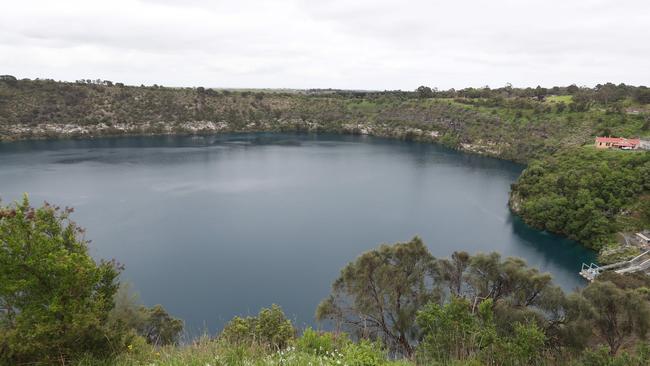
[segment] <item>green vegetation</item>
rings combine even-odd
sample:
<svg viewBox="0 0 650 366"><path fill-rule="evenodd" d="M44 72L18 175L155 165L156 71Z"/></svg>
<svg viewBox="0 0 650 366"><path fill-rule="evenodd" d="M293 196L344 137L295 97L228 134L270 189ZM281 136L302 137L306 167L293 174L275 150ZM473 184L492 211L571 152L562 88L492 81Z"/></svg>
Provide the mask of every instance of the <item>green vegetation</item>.
<svg viewBox="0 0 650 366"><path fill-rule="evenodd" d="M499 254L478 254L473 257L464 252L454 253L451 259L435 260L418 237L409 242L382 246L378 249L365 253L344 268L333 286L333 295L323 301L317 312L317 317L330 319L343 328L361 336L381 340L394 352L409 358L415 353L418 360L443 362L476 358L480 350L492 355L494 350L486 347L499 345L505 347L514 347L515 337L520 331L522 337L531 332L541 334L537 339L544 343L545 335L535 327L553 327L543 319L549 306L558 306L552 312L559 312L565 295L552 283L550 276L527 267L521 259L509 258L502 262ZM470 344L472 339L477 341L475 345ZM502 334L496 334L497 326ZM542 351L537 344L537 353ZM534 356L526 354L526 359Z"/></svg>
<svg viewBox="0 0 650 366"><path fill-rule="evenodd" d="M645 97L648 88L608 84L594 88L563 87L545 88L471 88L442 91L423 86L413 92L395 91L371 92L332 90L281 91L233 91L204 88L167 88L155 85L135 87L101 80L80 80L73 83L48 80L20 80L0 77L0 140L32 138L189 133L193 134L226 132L281 131L352 133L439 142L454 148L521 162L548 155L565 147L578 146L592 141L593 136L603 134L633 137L650 136L650 107Z"/></svg>
<svg viewBox="0 0 650 366"><path fill-rule="evenodd" d="M452 297L450 302L442 306L435 303L428 304L418 315L417 321L422 333L422 340L418 347L418 361L423 364L434 362L450 363L456 360L464 360L475 359L484 364L542 364L544 360L542 350L547 340L545 333L538 325L533 322L527 324L515 322L511 334L499 334L493 311L494 305L492 299L484 300L478 305L478 309L472 309L472 305L467 299L459 297Z"/></svg>
<svg viewBox="0 0 650 366"><path fill-rule="evenodd" d="M569 104L573 101L571 95L553 95L546 97L546 99L545 100L549 103L564 103L568 105Z"/></svg>
<svg viewBox="0 0 650 366"><path fill-rule="evenodd" d="M609 274L580 291L567 295L553 283L550 274L540 273L517 258L501 259L497 253L469 255L464 252L455 252L450 259L434 259L418 237L409 242L385 245L363 254L343 269L340 276L333 284L333 295L322 302L317 315L332 320L339 330L346 330L360 338L379 340L395 355L400 355L418 364L494 364L498 365L599 364L604 359L610 362L616 354L628 364L642 364L648 361L648 351L644 341L650 322L649 278L644 275L624 276ZM634 363L630 355L621 351L622 346L640 358ZM601 344L607 348L607 357L602 357Z"/></svg>
<svg viewBox="0 0 650 366"><path fill-rule="evenodd" d="M26 197L23 202L15 206L0 209L0 310L0 362L27 363L40 360L51 363L87 352L99 355L108 355L113 345L110 339L120 342L123 335L107 327L107 319L117 287L115 281L120 271L114 262L95 263L87 253L86 243L79 239L80 229L67 218L71 211L48 205L37 209L30 208Z"/></svg>
<svg viewBox="0 0 650 366"><path fill-rule="evenodd" d="M340 276L333 285L333 294L319 305L317 315L318 320L330 319L339 324L351 327L355 332L374 337L382 337L386 343L409 358L413 354L414 345L408 341L413 338L412 328L418 310L427 303L435 299L438 294L426 286L434 269L434 259L420 239L416 238L407 243L398 243L392 246L382 245L378 250L367 252L343 269Z"/></svg>
<svg viewBox="0 0 650 366"><path fill-rule="evenodd" d="M290 320L287 319L279 306L274 305L269 309L262 309L257 317L249 317L245 318L237 317L233 318L224 328L220 336L224 340L231 344L249 344L252 342L270 349L284 349L295 336L295 330Z"/></svg>
<svg viewBox="0 0 650 366"><path fill-rule="evenodd" d="M126 286L119 286L118 278L120 269L114 262L95 262L87 255L87 243L80 238L81 229L69 219L70 210L48 205L34 209L26 199L0 210L0 364L15 365L267 365L428 365L432 364L481 365L646 365L650 360L650 351L645 342L650 323L650 278L640 274L624 276L607 273L581 291L567 295L553 283L550 274L540 273L517 258L502 259L497 253L471 255L458 251L448 259L435 259L417 236L408 242L382 246L363 254L345 267L333 285L333 293L318 308L318 318L332 320L335 332L321 332L310 329L298 331L278 306L262 309L256 317L235 317L214 339L207 335L187 345L176 344L183 324L167 314L161 306L146 308L141 306Z"/></svg>
<svg viewBox="0 0 650 366"><path fill-rule="evenodd" d="M119 307L115 305L119 284L117 280L121 269L116 262L95 262L88 254L87 242L82 239L83 230L68 218L73 209L63 209L47 204L40 208L31 208L26 196L23 201L7 207L0 207L0 363L9 365L42 363L47 364L64 363L84 355L107 357L127 350L133 339L145 337L152 344L170 344L174 342L182 328L180 321L172 318L159 306L153 308L135 307L127 301L121 301Z"/></svg>
<svg viewBox="0 0 650 366"><path fill-rule="evenodd" d="M295 344L281 350L271 350L255 345L242 346L230 344L222 341L211 339L206 336L189 345L172 347L168 346L155 348L148 345L136 348L110 359L100 360L88 357L75 362L79 366L136 366L141 365L180 366L230 365L237 366L249 365L262 366L297 366L312 365L335 366L345 365L352 366L408 366L414 364L406 360L392 360L386 351L382 348L380 343L367 341L354 342L341 336L339 343L331 352L321 352L319 349L315 350L308 345L304 346L300 337ZM316 338L328 338L333 337L332 333L316 333Z"/></svg>
<svg viewBox="0 0 650 366"><path fill-rule="evenodd" d="M650 154L646 152L636 152L612 150L601 150L590 147L569 149L540 160L532 162L512 187L510 203L511 208L522 216L526 223L538 228L565 235L595 249L601 249L615 242L614 233L621 231L632 231L650 227L650 222L648 192L650 192Z"/></svg>
<svg viewBox="0 0 650 366"><path fill-rule="evenodd" d="M190 345L178 346L183 323L169 315L161 306L143 307L118 280L121 267L114 262L96 262L90 258L81 230L69 218L70 210L47 205L34 209L25 201L0 208L0 364L163 365L195 364L322 365L454 364L539 365L647 365L650 355L645 339L650 322L650 280L643 275L603 276L583 290L567 295L552 283L551 276L527 267L522 260L491 254L454 253L450 259L435 259L418 238L365 253L343 269L330 294L317 309L317 317L334 325L337 332L319 332L308 329L300 334L277 306L261 310L256 317L234 318L217 338L204 338ZM480 88L441 91L423 85L415 91L358 92L335 90L282 91L235 91L194 88L134 87L108 81L81 80L74 83L21 79L0 75L0 140L58 137L90 137L120 135L281 131L353 133L441 143L450 147L530 164L513 188L509 206L530 225L573 238L597 250L615 247L615 233L646 228L650 225L650 155L646 152L604 151L586 147L598 135L650 138L650 88L608 83L594 87ZM627 248L618 255L632 254Z"/></svg>

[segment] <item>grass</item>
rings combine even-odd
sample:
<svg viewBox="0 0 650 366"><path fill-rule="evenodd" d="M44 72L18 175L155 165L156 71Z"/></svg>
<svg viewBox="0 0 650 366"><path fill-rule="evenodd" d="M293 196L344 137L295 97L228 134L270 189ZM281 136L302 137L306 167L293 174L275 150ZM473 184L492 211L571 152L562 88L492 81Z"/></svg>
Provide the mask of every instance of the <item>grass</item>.
<svg viewBox="0 0 650 366"><path fill-rule="evenodd" d="M572 96L570 95L550 95L552 96L547 96L545 99L546 102L553 103L558 103L563 102L567 104L568 104L572 102Z"/></svg>
<svg viewBox="0 0 650 366"><path fill-rule="evenodd" d="M257 345L233 345L204 337L191 345L181 346L154 347L144 343L130 346L129 351L114 358L102 360L91 358L85 358L76 362L75 366L139 366L143 365L170 366L186 365L191 366L231 366L242 366L246 365L263 366L298 366L309 365L392 366L404 366L415 365L409 361L401 360L397 361L389 360L385 352L378 348L377 344L366 342L356 343L352 342L344 346L340 350L322 351L306 349L301 349L299 345L293 345L283 350L273 350Z"/></svg>

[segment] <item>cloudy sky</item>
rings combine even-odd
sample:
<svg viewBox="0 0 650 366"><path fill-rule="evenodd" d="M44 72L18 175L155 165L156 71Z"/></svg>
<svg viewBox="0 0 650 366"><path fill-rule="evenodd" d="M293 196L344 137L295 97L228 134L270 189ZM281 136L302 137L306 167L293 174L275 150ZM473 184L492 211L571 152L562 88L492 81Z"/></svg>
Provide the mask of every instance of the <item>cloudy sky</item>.
<svg viewBox="0 0 650 366"><path fill-rule="evenodd" d="M0 14L0 74L11 74L21 78L52 78L57 80L104 79L138 85L154 83L171 86L290 88L400 89L411 90L422 84L442 88L476 86L502 86L509 82L516 86L593 85L606 81L650 85L650 0L400 0L280 0L276 1L224 0L19 0L4 2Z"/></svg>

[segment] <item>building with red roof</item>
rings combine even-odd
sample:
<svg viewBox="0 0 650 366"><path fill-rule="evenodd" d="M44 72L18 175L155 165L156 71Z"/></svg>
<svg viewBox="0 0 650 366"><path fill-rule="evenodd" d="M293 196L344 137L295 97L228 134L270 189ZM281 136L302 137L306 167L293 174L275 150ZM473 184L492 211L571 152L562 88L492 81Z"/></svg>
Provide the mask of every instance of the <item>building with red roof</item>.
<svg viewBox="0 0 650 366"><path fill-rule="evenodd" d="M615 137L597 137L595 141L595 146L598 148L608 148L606 149L614 148L628 150L634 150L639 148L640 143L640 139L631 139Z"/></svg>

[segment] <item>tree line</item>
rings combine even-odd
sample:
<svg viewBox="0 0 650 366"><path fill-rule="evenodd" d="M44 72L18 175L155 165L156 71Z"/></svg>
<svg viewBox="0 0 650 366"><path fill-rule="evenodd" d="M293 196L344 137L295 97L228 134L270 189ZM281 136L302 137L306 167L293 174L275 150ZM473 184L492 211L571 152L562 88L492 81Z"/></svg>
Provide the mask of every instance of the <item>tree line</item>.
<svg viewBox="0 0 650 366"><path fill-rule="evenodd" d="M396 96L406 98L462 98L475 99L532 98L541 101L548 96L572 96L576 99L600 103L606 105L630 98L641 104L650 104L650 88L644 85L636 86L623 83L616 84L611 82L607 82L590 87L573 84L566 86L543 87L539 85L535 87L515 87L509 83L501 87L492 88L488 85L479 88L473 87L458 89L452 88L445 90L433 87L422 85L411 91L395 90L385 90L381 91L369 90L319 89L273 91L273 94L290 95L300 94L318 96L328 95L350 98L369 98L385 96ZM98 79L80 79L70 84L112 87L114 86L124 88L124 83ZM216 95L220 93L228 95L234 91L226 89L218 89L199 86L192 88L176 88L180 89L192 89L201 94ZM19 79L12 75L0 75L0 82L14 87L33 81L27 78ZM242 94L253 94L263 97L264 92L241 91L233 90ZM162 85L154 84L149 86L142 84L140 88L162 89ZM58 83L51 79L35 79L35 82Z"/></svg>
<svg viewBox="0 0 650 366"><path fill-rule="evenodd" d="M628 137L642 137L650 134L650 109L629 96L644 88L617 85L614 97L594 99L597 92L594 88L565 87L551 88L534 93L535 88L471 88L443 92L424 87L418 91L364 91L318 90L311 91L225 90L204 87L178 88L155 86L129 86L104 80L80 80L76 82L56 82L52 80L22 80L7 78L0 81L0 140L69 137L94 137L124 135L179 134L207 134L231 132L257 132L368 133L376 136L438 142L451 148L463 149L519 162L526 162L549 154L568 146L578 146L591 140L594 135L610 135Z"/></svg>
<svg viewBox="0 0 650 366"><path fill-rule="evenodd" d="M644 340L650 324L650 297L647 292L650 281L645 275L628 277L606 276L582 289L568 295L553 283L551 275L527 266L523 260L516 258L503 259L496 253L470 255L465 252L456 252L448 259L435 259L417 236L408 242L384 245L363 254L345 267L333 285L332 295L323 301L317 311L318 319L330 319L336 326L364 338L379 339L395 353L424 364L474 360L484 364L563 364L600 350L601 345L605 346L610 357L617 355L623 347L632 351L636 346L645 347Z"/></svg>
<svg viewBox="0 0 650 366"><path fill-rule="evenodd" d="M518 97L527 98L534 98L541 101L548 96L563 96L568 95L577 98L584 98L607 105L607 104L619 101L625 98L632 98L642 104L646 104L650 103L650 89L645 86L634 86L621 83L617 85L610 82L603 84L598 84L594 87L578 86L574 84L564 87L560 86L556 86L549 88L538 86L534 88L530 87L522 88L515 88L510 84L497 88L490 88L488 85L481 88L466 88L458 90L453 89L445 90L423 86L418 87L415 92L419 98L453 98L457 97L468 98L495 98L499 97L506 98Z"/></svg>

